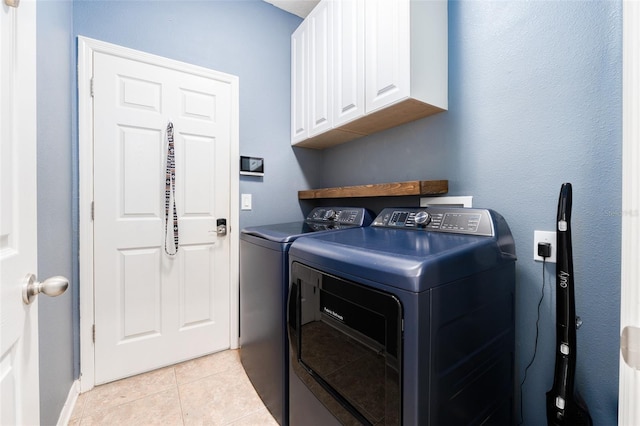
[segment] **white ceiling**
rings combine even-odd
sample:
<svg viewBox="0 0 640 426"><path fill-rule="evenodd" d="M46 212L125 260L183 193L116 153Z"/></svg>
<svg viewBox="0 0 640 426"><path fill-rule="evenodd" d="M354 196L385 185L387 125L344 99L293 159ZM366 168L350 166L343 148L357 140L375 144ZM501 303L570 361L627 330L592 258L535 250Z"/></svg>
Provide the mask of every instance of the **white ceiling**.
<svg viewBox="0 0 640 426"><path fill-rule="evenodd" d="M319 2L319 0L263 0L279 8L303 18L305 18L311 11Z"/></svg>

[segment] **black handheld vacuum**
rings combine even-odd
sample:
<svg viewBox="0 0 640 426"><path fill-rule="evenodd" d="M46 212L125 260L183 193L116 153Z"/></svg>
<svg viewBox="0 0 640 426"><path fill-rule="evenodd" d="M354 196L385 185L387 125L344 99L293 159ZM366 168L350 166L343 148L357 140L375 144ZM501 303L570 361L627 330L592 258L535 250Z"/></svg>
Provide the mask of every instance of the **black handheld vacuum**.
<svg viewBox="0 0 640 426"><path fill-rule="evenodd" d="M546 393L546 401L547 421L549 426L591 426L593 423L588 410L581 397L574 389L577 349L575 300L572 251L571 230L572 187L570 183L564 183L561 188L558 205L557 218L556 311L556 351L554 381L552 389Z"/></svg>

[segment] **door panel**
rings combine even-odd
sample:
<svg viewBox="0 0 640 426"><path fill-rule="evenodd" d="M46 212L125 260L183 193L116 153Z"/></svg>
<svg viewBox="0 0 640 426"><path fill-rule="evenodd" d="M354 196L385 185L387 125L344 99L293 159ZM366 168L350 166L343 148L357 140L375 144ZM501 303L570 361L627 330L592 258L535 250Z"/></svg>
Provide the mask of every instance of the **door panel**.
<svg viewBox="0 0 640 426"><path fill-rule="evenodd" d="M95 213L94 223L95 343L95 382L102 383L199 356L229 347L229 241L215 233L217 218L229 218L231 91L229 84L202 76L99 52L94 52L94 191ZM167 146L166 126L170 120L174 126L176 181L175 197L179 228L179 251L174 257L165 254L165 237L169 251L173 253L173 231L170 219L165 236L165 181ZM172 218L172 206L170 202L168 215Z"/></svg>
<svg viewBox="0 0 640 426"><path fill-rule="evenodd" d="M121 310L115 317L122 319L120 327L121 332L119 342L139 337L157 335L161 332L161 320L160 313L161 291L160 262L161 254L159 248L141 249L119 250L119 262L117 270L123 271L119 279L118 299L125 302L117 305Z"/></svg>
<svg viewBox="0 0 640 426"><path fill-rule="evenodd" d="M123 198L121 203L122 209L120 213L121 218L129 216L156 218L160 218L160 210L155 196L161 189L161 184L157 175L157 165L158 159L162 158L161 147L161 132L156 129L147 129L124 126L120 128L120 141L122 179L121 190Z"/></svg>
<svg viewBox="0 0 640 426"><path fill-rule="evenodd" d="M183 328L214 322L216 317L212 303L213 299L212 289L213 285L212 278L215 274L214 266L210 263L212 246L210 245L192 245L184 248L184 265L182 269L184 276L181 282L183 283L181 298L181 317L180 326Z"/></svg>
<svg viewBox="0 0 640 426"><path fill-rule="evenodd" d="M34 165L36 161L36 78L35 74L36 48L35 29L36 1L23 1L18 9L0 3L0 278L0 424L39 424L39 364L38 341L38 307L37 298L29 306L22 302L22 281L27 274L37 272L37 248L36 175Z"/></svg>

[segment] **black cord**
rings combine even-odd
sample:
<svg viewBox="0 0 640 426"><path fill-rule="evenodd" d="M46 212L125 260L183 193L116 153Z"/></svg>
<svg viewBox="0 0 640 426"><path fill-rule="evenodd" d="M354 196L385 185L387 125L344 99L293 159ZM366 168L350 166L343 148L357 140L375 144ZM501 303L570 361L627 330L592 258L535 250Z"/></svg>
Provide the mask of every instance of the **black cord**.
<svg viewBox="0 0 640 426"><path fill-rule="evenodd" d="M534 351L531 360L525 369L524 377L520 385L520 420L519 425L523 425L523 386L526 380L528 370L534 362L535 358L536 358L539 334L540 309L542 302L544 298L545 282L545 270L546 258L543 258L543 264L542 271L543 275L542 288L542 293L540 299L538 303L537 311L536 330L534 347Z"/></svg>

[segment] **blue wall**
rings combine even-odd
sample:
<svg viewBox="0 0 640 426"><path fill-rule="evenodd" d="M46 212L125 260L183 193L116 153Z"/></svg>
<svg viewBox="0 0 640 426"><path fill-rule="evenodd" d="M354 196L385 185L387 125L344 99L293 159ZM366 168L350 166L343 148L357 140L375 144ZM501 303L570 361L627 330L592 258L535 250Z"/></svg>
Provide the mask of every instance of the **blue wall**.
<svg viewBox="0 0 640 426"><path fill-rule="evenodd" d="M71 141L75 132L72 128L72 101L75 90L73 76L72 1L39 1L37 7L37 113L38 235L38 279L44 279L57 275L72 278L74 265L72 254L74 230L72 226L72 175L74 156L72 152ZM77 281L72 279L70 289L64 294L55 298L39 297L40 395L41 423L45 425L56 423L72 384L77 376L74 372L74 308L77 312L78 289Z"/></svg>
<svg viewBox="0 0 640 426"><path fill-rule="evenodd" d="M474 206L492 208L505 215L517 242L517 372L520 379L533 353L537 307L542 285L542 264L533 261L533 230L554 231L558 192L563 181L573 183L573 235L577 312L585 322L578 332L577 386L587 401L596 425L617 424L621 219L621 1L449 1L449 112L323 151L323 187L417 179L448 179L452 195L474 195ZM540 339L536 360L529 370L524 388L524 424L545 425L545 394L552 386L555 336L555 265L547 265L545 297L541 308Z"/></svg>

